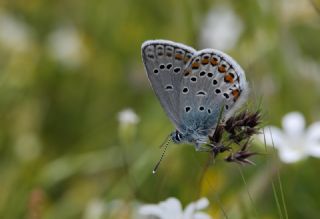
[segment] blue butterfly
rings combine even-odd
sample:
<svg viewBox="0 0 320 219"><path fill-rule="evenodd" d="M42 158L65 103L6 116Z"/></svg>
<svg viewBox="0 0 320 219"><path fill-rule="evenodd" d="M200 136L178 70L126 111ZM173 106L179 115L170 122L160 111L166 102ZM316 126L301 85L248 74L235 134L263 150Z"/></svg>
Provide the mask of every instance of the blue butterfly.
<svg viewBox="0 0 320 219"><path fill-rule="evenodd" d="M234 59L219 50L211 49L206 49L198 51L188 46L170 41L166 40L152 40L142 43L142 56L147 75L154 91L167 115L175 125L176 130L170 134L170 139L175 143L190 143L195 145L196 150L200 150L202 145L208 143L208 135L212 134L220 121L229 117L245 102L248 91L248 88L244 72Z"/></svg>

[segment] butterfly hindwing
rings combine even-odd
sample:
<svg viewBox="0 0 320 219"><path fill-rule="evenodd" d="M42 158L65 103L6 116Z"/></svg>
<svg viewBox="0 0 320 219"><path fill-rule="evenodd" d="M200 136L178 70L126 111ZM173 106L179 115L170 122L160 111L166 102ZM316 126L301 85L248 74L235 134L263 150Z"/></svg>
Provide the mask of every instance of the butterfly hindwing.
<svg viewBox="0 0 320 219"><path fill-rule="evenodd" d="M216 126L221 111L223 118L229 115L237 108L236 105L241 105L240 97L244 97L245 95L243 91L246 90L246 85L245 74L241 68L232 58L220 51L212 49L206 49L198 52L192 57L184 72L181 85L180 106L179 114L187 129L196 131L197 133L205 135Z"/></svg>
<svg viewBox="0 0 320 219"><path fill-rule="evenodd" d="M183 123L180 118L179 111L179 98L181 87L181 82L186 65L189 61L196 51L192 48L184 45L165 40L151 40L143 43L142 48L142 56L146 71L150 82L154 91L166 113L175 125L177 129L180 129Z"/></svg>

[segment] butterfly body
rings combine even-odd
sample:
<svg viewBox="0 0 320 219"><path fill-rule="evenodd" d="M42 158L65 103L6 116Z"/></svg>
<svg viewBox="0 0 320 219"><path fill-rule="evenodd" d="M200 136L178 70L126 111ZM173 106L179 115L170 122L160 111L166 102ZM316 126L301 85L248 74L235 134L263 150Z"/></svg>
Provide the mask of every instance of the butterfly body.
<svg viewBox="0 0 320 219"><path fill-rule="evenodd" d="M174 124L176 128L175 132L171 133L171 139L176 143L193 143L198 150L201 144L207 143L209 134L213 132L220 119L224 119L231 115L244 102L248 89L244 72L240 66L228 55L220 51L213 49L206 49L198 51L188 46L170 41L164 40L151 40L143 43L142 48L142 57L149 80L155 93L168 116Z"/></svg>

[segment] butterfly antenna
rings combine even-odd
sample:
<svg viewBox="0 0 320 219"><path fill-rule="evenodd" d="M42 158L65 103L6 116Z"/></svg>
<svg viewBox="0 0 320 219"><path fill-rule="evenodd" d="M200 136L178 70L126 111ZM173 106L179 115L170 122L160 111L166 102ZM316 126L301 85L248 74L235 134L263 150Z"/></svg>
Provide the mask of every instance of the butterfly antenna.
<svg viewBox="0 0 320 219"><path fill-rule="evenodd" d="M170 144L172 140L171 139L170 137L161 147L165 146L163 147L165 147L163 152L158 162L154 168L152 172L154 174L155 174L164 156L169 144Z"/></svg>
<svg viewBox="0 0 320 219"><path fill-rule="evenodd" d="M159 147L160 148L164 147L165 146L170 143L171 138L171 134L169 134L162 143Z"/></svg>

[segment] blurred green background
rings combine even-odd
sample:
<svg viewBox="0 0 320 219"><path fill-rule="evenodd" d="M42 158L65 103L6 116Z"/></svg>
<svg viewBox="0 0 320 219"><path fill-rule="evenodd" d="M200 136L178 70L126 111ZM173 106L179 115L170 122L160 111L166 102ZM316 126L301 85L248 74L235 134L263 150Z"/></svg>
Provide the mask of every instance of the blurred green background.
<svg viewBox="0 0 320 219"><path fill-rule="evenodd" d="M205 174L204 180L200 182L201 174L207 160L207 154L195 152L193 146L171 145L165 158L156 176L151 173L162 152L157 148L174 128L164 113L147 80L141 59L140 50L142 42L149 39L169 39L201 49L209 47L223 50L236 59L245 70L251 89L250 103L262 102L263 122L280 126L282 116L290 111L296 110L302 112L309 123L320 119L320 0L244 0L240 1L178 0L135 0L90 0L85 1L71 0L27 0L1 0L0 8L0 218L7 219L23 218L32 219L81 218L85 219L106 218L135 218L138 206L142 203L156 203L172 196L177 197L185 205L205 195L210 201L209 213L215 218L223 218L222 207L231 218L280 218L272 185L279 191L278 169L281 176L284 197L289 218L320 218L320 192L318 180L320 161L314 158L290 165L283 165L271 156L257 156L253 159L258 165L239 168L236 164L224 162L221 155ZM128 124L118 122L119 112L127 108L136 112L139 122ZM246 190L250 190L253 202L243 201L249 198ZM263 152L264 148L257 145L253 149ZM241 172L246 180L247 186L242 179Z"/></svg>

